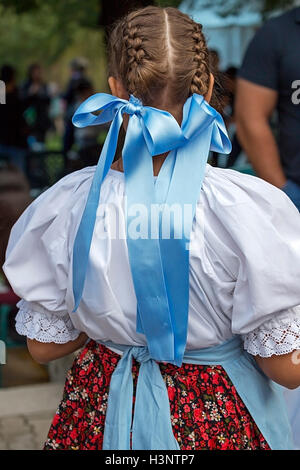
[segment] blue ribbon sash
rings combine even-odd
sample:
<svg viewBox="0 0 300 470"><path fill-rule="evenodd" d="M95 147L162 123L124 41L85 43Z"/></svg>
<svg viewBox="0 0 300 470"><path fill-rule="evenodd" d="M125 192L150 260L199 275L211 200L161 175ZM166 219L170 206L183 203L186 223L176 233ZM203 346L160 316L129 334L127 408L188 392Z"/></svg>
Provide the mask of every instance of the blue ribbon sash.
<svg viewBox="0 0 300 470"><path fill-rule="evenodd" d="M183 110L183 119L181 128L172 115L165 111L143 105L139 100L132 96L129 101L120 99L104 93L100 93L90 97L80 105L73 117L73 122L78 128L113 121L100 156L79 227L75 239L73 253L73 278L74 312L78 307L82 296L102 183L112 163L116 149L119 131L123 121L123 114L129 114L129 120L122 154L125 177L127 244L130 264L137 302L137 332L145 334L150 355L153 359L180 365L184 354L187 334L189 299L189 249L190 235L197 202L201 189L208 156L210 150L226 153L230 152L231 146L222 117L200 95L194 94L186 101ZM132 210L137 204L142 205L145 225L155 231L159 237L151 237L149 230L145 237L137 238L131 234L131 230L135 215ZM163 238L162 225L172 207L179 207L181 213L185 215L185 207L190 207L189 217L170 218L170 236ZM169 153L154 185L152 156ZM158 203L164 207L158 219L150 222L151 206ZM97 110L100 114L94 115Z"/></svg>
<svg viewBox="0 0 300 470"><path fill-rule="evenodd" d="M134 347L98 341L108 347L116 348L124 353L111 377L104 433L103 450L160 450L179 450L179 445L174 436L171 425L170 410L167 388L162 377L158 364L151 358L147 347ZM196 350L185 351L183 359L184 363L204 365L221 365L228 375L259 429L272 450L287 450L294 449L290 425L282 392L282 388L270 380L257 366L253 357L248 354L243 348L242 340L239 336L235 336L223 343L213 347ZM133 398L132 371L132 360L133 356L140 364L135 403L133 423L131 428ZM132 445L130 448L130 433L132 433Z"/></svg>

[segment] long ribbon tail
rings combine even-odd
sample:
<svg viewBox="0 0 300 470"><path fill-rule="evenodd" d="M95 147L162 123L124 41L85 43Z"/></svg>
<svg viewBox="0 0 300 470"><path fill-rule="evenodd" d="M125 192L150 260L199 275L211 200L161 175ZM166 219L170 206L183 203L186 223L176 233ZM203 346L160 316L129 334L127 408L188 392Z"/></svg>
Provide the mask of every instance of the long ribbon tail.
<svg viewBox="0 0 300 470"><path fill-rule="evenodd" d="M174 331L174 348L176 352L175 363L180 367L186 346L188 323L189 299L189 262L190 238L196 207L204 177L210 142L209 130L205 137L201 136L188 144L184 147L177 150L177 156L172 179L166 202L166 208L161 216L173 221L171 238L161 238L160 242L162 259L164 268L164 275L167 287ZM170 212L173 208L181 214L172 218L166 215L166 211Z"/></svg>
<svg viewBox="0 0 300 470"><path fill-rule="evenodd" d="M210 149L216 149L220 152L228 153L231 147L222 118L216 111L207 104L203 98L194 95L187 103L184 110L183 130L188 142L177 150L174 168L169 165L169 178L171 182L167 191L161 191L160 174L156 183L157 189L157 197L160 203L165 202L165 208L162 214L162 225L165 219L174 223L171 227L171 236L167 238L160 237L161 255L174 334L175 363L180 366L185 349L186 343L188 323L189 297L189 246L195 212L205 174L206 165ZM172 208L180 212L181 216L171 217ZM166 167L165 162L160 173L165 178ZM194 138L190 137L194 134Z"/></svg>
<svg viewBox="0 0 300 470"><path fill-rule="evenodd" d="M103 450L130 450L130 435L132 415L133 397L132 360L132 353L130 349L124 353L111 377L105 423L103 443Z"/></svg>
<svg viewBox="0 0 300 470"><path fill-rule="evenodd" d="M179 450L179 445L173 434L170 416L170 405L167 390L158 365L155 361L151 360L146 362L141 363L137 385L134 418L132 429L132 450Z"/></svg>
<svg viewBox="0 0 300 470"><path fill-rule="evenodd" d="M85 281L90 249L97 212L99 202L101 185L112 163L115 154L120 127L122 123L122 117L120 109L116 115L112 123L101 153L96 169L88 196L87 201L75 239L73 253L73 263L72 267L73 275L74 312L77 310L82 296Z"/></svg>
<svg viewBox="0 0 300 470"><path fill-rule="evenodd" d="M159 238L152 237L149 232L151 212L151 207L155 199L152 158L145 143L138 116L131 116L126 134L130 136L130 140L126 138L123 151L123 156L127 201L127 241L129 257L138 305L140 327L146 336L151 357L158 359L164 357L166 361L174 361L174 349L173 328L171 320L160 252ZM137 209L141 211L140 222L142 231L140 238L136 238L135 223ZM138 153L138 159L135 158Z"/></svg>

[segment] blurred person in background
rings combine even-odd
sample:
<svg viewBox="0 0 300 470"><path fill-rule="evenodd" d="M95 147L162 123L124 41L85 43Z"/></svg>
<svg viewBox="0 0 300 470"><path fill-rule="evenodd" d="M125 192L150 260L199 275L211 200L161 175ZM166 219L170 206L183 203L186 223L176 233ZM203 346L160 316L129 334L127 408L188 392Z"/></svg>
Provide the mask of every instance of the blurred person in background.
<svg viewBox="0 0 300 470"><path fill-rule="evenodd" d="M76 128L74 130L74 141L78 148L79 164L80 168L97 165L101 150L101 147L98 142L98 138L101 131L98 126L90 126L92 127ZM87 78L83 78L78 82L76 91L77 101L75 107L76 108L84 101L90 96L94 93L93 87L91 82Z"/></svg>
<svg viewBox="0 0 300 470"><path fill-rule="evenodd" d="M74 142L74 128L72 122L72 116L75 110L76 103L78 98L77 95L78 85L82 80L87 79L86 75L86 71L88 63L85 58L78 57L73 59L70 64L70 78L65 92L62 97L64 100L66 105L65 120L65 128L63 140L63 151L65 155L69 152Z"/></svg>
<svg viewBox="0 0 300 470"><path fill-rule="evenodd" d="M215 78L215 82L214 86L215 92L212 104L219 111L222 116L223 114L224 107L223 98L223 91L222 80L223 74L220 69L220 57L218 51L214 49L209 49L208 52L209 63L213 74ZM214 166L219 166L219 154L216 152L211 152L210 159L210 163Z"/></svg>
<svg viewBox="0 0 300 470"><path fill-rule="evenodd" d="M54 133L60 136L63 136L64 130L64 116L65 110L64 101L61 95L61 92L59 84L55 82L50 82L49 85L51 99L50 103L49 112L49 116L53 127L52 129Z"/></svg>
<svg viewBox="0 0 300 470"><path fill-rule="evenodd" d="M236 133L235 110L236 89L238 68L231 66L226 69L224 73L225 103L223 117L232 142L232 150L228 157L226 164L227 168L233 167L236 163L240 155L241 155L242 149Z"/></svg>
<svg viewBox="0 0 300 470"><path fill-rule="evenodd" d="M16 82L16 72L15 68L8 64L1 67L0 79L5 83L6 91L6 104L0 105L0 158L12 163L24 171L26 170L26 159L28 147L27 140L29 130L23 115L24 111L24 104L20 97Z"/></svg>
<svg viewBox="0 0 300 470"><path fill-rule="evenodd" d="M236 95L236 85L238 69L233 66L229 66L224 73L225 103L225 107L224 111L225 117L225 123L229 125L234 121L235 95Z"/></svg>
<svg viewBox="0 0 300 470"><path fill-rule="evenodd" d="M28 77L21 87L21 97L24 102L25 111L24 115L30 131L29 142L34 149L39 144L44 144L47 131L51 128L51 122L49 117L50 95L50 90L43 77L43 71L41 65L37 63L32 63L28 69Z"/></svg>
<svg viewBox="0 0 300 470"><path fill-rule="evenodd" d="M235 128L232 132L233 114L233 97L235 93L235 76L232 75L234 67L231 67L232 70L227 69L226 71L222 71L220 67L220 56L217 50L213 49L209 49L209 62L215 78L215 85L214 83L215 94L213 100L213 105L223 117L226 126L231 138L235 132ZM216 152L211 152L210 163L214 166L223 166L221 162L224 156L221 156L221 161L220 160L220 155ZM226 160L232 164L235 159L234 155L231 159L231 153ZM233 154L235 155L236 151L233 147ZM234 145L236 142L236 135L234 138Z"/></svg>
<svg viewBox="0 0 300 470"><path fill-rule="evenodd" d="M237 90L236 109L237 131L239 139L253 166L258 176L286 192L300 211L300 48L300 7L290 10L282 15L271 19L258 31L249 46L239 73ZM278 144L270 126L270 119L276 109L278 113Z"/></svg>

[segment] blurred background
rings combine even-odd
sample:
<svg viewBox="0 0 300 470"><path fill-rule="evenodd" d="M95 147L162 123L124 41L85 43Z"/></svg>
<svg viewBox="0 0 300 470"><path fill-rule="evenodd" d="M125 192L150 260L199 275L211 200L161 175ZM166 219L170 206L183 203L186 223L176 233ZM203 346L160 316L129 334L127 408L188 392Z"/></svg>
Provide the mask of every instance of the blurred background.
<svg viewBox="0 0 300 470"><path fill-rule="evenodd" d="M77 105L95 92L107 92L106 49L107 34L113 22L131 9L152 4L177 7L203 25L210 50L210 59L215 71L220 109L233 142L233 152L227 157L211 154L210 161L212 165L237 169L243 172L254 173L246 155L236 141L235 132L234 107L236 77L246 49L257 29L271 16L278 15L298 3L288 0L264 0L248 2L237 0L208 1L202 0L139 0L60 0L0 0L0 78L6 84L6 105L0 105L0 258L2 266L11 227L30 202L66 174L89 165L96 165L108 127L75 130L70 122ZM0 366L0 448L39 448L59 400L66 371L72 358L56 361L49 366L38 365L29 356L24 338L16 333L14 323L17 299L1 271L0 286L0 337L7 345L6 365ZM273 126L276 134L276 112Z"/></svg>

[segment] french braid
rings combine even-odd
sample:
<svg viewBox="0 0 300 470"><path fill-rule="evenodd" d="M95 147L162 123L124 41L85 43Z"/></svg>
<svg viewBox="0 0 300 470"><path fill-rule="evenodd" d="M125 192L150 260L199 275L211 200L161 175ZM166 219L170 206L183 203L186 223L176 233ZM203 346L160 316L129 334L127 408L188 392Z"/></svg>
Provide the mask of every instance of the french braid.
<svg viewBox="0 0 300 470"><path fill-rule="evenodd" d="M204 95L209 91L210 75L210 67L206 42L202 30L202 26L193 21L190 17L174 8L147 7L130 13L117 23L111 34L109 44L109 74L121 80L128 94L132 94L141 99L144 104L170 110L179 105L183 105L188 96L194 93Z"/></svg>
<svg viewBox="0 0 300 470"><path fill-rule="evenodd" d="M208 51L203 33L202 32L202 26L194 22L194 30L192 36L194 43L194 54L195 71L192 79L190 91L191 91L191 94L196 93L204 95L208 92L210 79L210 73Z"/></svg>
<svg viewBox="0 0 300 470"><path fill-rule="evenodd" d="M135 94L141 84L139 79L140 73L140 69L143 65L143 60L145 56L145 52L143 48L142 40L139 34L138 27L133 25L131 21L126 21L124 27L124 34L123 38L127 57L127 65L126 82L125 84L126 88L130 94Z"/></svg>

